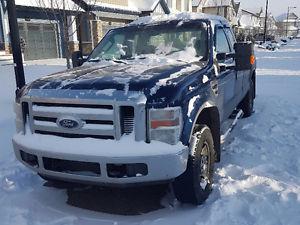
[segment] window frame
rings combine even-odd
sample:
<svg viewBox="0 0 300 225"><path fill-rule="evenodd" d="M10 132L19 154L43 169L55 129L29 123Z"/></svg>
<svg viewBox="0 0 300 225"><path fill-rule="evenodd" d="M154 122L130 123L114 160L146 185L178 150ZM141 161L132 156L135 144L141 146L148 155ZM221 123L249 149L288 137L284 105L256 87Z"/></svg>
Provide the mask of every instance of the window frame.
<svg viewBox="0 0 300 225"><path fill-rule="evenodd" d="M229 26L225 26L227 27L224 27L224 29L227 39L229 43L229 47L231 48L231 53L234 53L235 52L234 47L235 42L236 44L236 39L234 34L232 30ZM232 45L230 44L231 42L231 38L228 36L231 35L232 37ZM229 35L227 32L227 31L230 33Z"/></svg>

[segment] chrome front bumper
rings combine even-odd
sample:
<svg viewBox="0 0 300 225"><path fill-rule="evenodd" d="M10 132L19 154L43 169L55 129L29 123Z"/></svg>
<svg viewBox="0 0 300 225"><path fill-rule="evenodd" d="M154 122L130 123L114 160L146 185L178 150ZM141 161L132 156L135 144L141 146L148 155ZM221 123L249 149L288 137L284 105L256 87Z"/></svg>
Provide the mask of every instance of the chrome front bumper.
<svg viewBox="0 0 300 225"><path fill-rule="evenodd" d="M18 160L31 169L40 174L50 177L68 181L73 181L83 183L92 183L102 185L122 185L153 182L168 181L173 179L182 174L186 169L189 151L187 147L180 144L174 146L158 142L152 142L148 144L144 142L136 142L133 138L127 137L118 141L111 140L107 141L88 138L84 139L72 139L47 135L31 134L16 134L13 139L13 143L15 154ZM54 171L45 168L44 161L45 158L72 161L76 161L99 164L101 174L97 176L86 174L82 171L69 173L68 171ZM142 164L147 165L147 174L129 177L125 176L121 177L113 177L109 176L108 165L124 165L127 164ZM21 151L36 156L38 166L33 166L24 161L21 156Z"/></svg>

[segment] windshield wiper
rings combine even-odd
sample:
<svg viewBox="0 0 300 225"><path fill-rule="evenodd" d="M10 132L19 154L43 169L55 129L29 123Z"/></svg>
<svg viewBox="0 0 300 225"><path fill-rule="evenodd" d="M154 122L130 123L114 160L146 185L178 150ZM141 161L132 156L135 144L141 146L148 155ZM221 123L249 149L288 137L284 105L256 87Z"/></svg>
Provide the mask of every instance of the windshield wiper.
<svg viewBox="0 0 300 225"><path fill-rule="evenodd" d="M110 59L106 59L94 58L96 59L91 59L87 61L90 62L99 62L103 60L108 61L112 61L118 63L129 64L127 62L120 60Z"/></svg>
<svg viewBox="0 0 300 225"><path fill-rule="evenodd" d="M98 58L97 58L93 59L89 59L88 62L98 62L102 60Z"/></svg>
<svg viewBox="0 0 300 225"><path fill-rule="evenodd" d="M184 60L178 59L175 61L186 63L191 63L189 62Z"/></svg>
<svg viewBox="0 0 300 225"><path fill-rule="evenodd" d="M126 60L134 60L138 59L139 61L139 59L142 60L146 59L146 57L144 56L140 57L134 57L126 58Z"/></svg>
<svg viewBox="0 0 300 225"><path fill-rule="evenodd" d="M110 59L114 62L119 63L128 64L128 63L122 60L120 60ZM108 59L107 61L109 61Z"/></svg>

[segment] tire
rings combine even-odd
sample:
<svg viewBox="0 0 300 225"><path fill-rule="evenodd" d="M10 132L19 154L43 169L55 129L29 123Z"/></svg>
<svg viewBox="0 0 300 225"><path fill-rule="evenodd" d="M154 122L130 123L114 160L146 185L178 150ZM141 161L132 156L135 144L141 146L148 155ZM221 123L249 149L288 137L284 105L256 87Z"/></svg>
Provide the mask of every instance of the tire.
<svg viewBox="0 0 300 225"><path fill-rule="evenodd" d="M180 202L184 203L188 203L196 205L202 204L208 197L212 190L214 167L215 157L215 153L213 139L211 132L208 126L202 124L197 131L193 135L192 140L190 144L190 155L188 160L187 167L186 171L181 175L175 179L173 183L173 187L174 193L176 197Z"/></svg>
<svg viewBox="0 0 300 225"><path fill-rule="evenodd" d="M250 83L250 88L246 95L240 104L240 106L239 108L243 110L244 116L244 118L250 117L251 116L253 112L254 102L254 85L252 80Z"/></svg>

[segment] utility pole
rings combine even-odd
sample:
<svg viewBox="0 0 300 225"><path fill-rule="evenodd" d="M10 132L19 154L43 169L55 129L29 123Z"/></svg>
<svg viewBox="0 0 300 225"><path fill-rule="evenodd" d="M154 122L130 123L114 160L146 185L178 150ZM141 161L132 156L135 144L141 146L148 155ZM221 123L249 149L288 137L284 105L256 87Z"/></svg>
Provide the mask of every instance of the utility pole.
<svg viewBox="0 0 300 225"><path fill-rule="evenodd" d="M10 38L13 56L14 64L15 77L16 81L16 88L17 86L16 94L25 84L25 79L24 72L22 55L20 43L19 30L17 21L16 12L15 0L7 0L6 2L9 21L10 34Z"/></svg>
<svg viewBox="0 0 300 225"><path fill-rule="evenodd" d="M265 14L264 29L264 44L266 42L267 36L267 25L268 11L269 0L266 0L266 5Z"/></svg>

